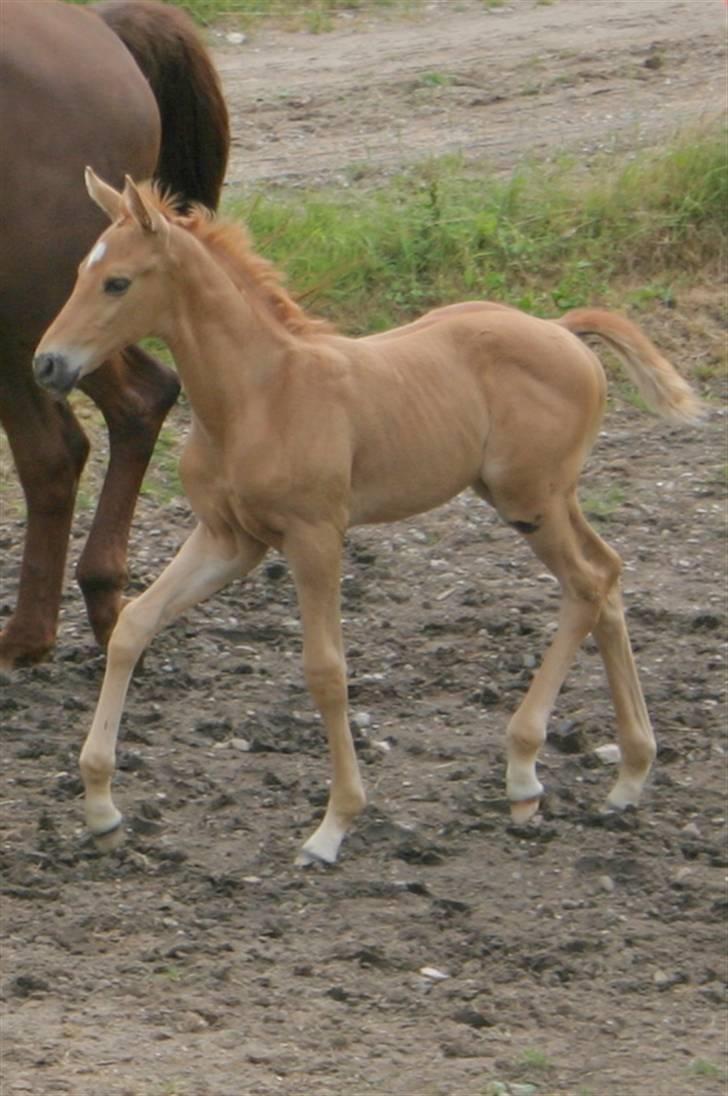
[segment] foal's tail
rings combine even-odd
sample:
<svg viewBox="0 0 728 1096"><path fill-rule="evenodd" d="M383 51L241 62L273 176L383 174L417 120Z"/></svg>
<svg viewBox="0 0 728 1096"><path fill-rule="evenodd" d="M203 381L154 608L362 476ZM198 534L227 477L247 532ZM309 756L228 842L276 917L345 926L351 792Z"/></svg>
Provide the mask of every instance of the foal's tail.
<svg viewBox="0 0 728 1096"><path fill-rule="evenodd" d="M599 309L581 308L570 311L555 321L578 336L593 334L601 337L621 360L634 384L649 407L663 418L677 422L696 423L704 417L705 410L699 398L687 383L661 354L645 334L633 323L620 314Z"/></svg>
<svg viewBox="0 0 728 1096"><path fill-rule="evenodd" d="M157 101L162 125L162 140L156 176L163 188L180 197L185 204L200 203L210 209L217 208L227 163L230 141L228 114L219 79L206 49L191 19L181 9L153 0L107 0L95 6L96 12L124 43L148 81Z"/></svg>

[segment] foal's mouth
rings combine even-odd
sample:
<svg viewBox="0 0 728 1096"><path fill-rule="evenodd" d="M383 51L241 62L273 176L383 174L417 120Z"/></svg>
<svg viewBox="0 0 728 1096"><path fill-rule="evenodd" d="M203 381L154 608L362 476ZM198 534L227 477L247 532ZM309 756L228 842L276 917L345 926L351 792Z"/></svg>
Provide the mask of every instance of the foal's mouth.
<svg viewBox="0 0 728 1096"><path fill-rule="evenodd" d="M73 364L64 354L55 352L43 352L35 355L33 362L33 372L37 383L45 389L60 396L66 396L73 388L81 375L81 366Z"/></svg>

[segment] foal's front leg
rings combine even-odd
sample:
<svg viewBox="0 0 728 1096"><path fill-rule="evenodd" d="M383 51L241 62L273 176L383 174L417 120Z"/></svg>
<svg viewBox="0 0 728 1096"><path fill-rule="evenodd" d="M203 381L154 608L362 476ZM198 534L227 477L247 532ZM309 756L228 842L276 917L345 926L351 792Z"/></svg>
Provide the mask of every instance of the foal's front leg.
<svg viewBox="0 0 728 1096"><path fill-rule="evenodd" d="M341 538L337 530L329 526L301 529L287 535L284 547L295 580L303 628L304 668L309 691L321 714L327 733L332 769L331 790L324 818L314 833L305 843L296 861L301 866L320 861L332 863L336 860L341 842L351 823L364 808L366 798L348 722L346 666L341 629L340 606Z"/></svg>
<svg viewBox="0 0 728 1096"><path fill-rule="evenodd" d="M111 798L111 782L115 766L115 747L127 689L134 666L145 648L157 632L186 609L210 596L232 580L245 574L257 564L265 553L265 546L249 537L231 556L230 545L215 538L205 526L199 525L156 581L141 595L123 609L110 639L105 676L92 726L81 753L80 766L86 794L86 820L89 829L102 847L112 848L119 843L122 816Z"/></svg>

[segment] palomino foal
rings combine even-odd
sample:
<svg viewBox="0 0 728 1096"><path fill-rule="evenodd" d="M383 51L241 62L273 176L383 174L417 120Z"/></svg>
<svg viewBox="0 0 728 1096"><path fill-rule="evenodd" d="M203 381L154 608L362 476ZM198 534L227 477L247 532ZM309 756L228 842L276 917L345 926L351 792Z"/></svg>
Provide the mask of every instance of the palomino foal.
<svg viewBox="0 0 728 1096"><path fill-rule="evenodd" d="M160 577L123 610L110 640L105 678L93 723L81 755L88 826L107 846L115 844L122 817L110 797L117 733L132 668L155 633L184 610L252 570L270 546L286 554L295 581L303 626L305 676L327 731L333 772L325 818L302 848L298 862L335 861L342 838L366 801L348 724L346 671L339 608L342 543L348 526L393 521L435 507L470 486L524 537L561 585L558 629L507 732L507 788L515 818L526 821L537 810L542 790L534 766L553 704L581 642L593 632L606 667L617 716L621 764L608 803L617 808L637 803L656 750L634 663L619 592L620 559L587 524L576 498L576 482L600 424L607 386L599 360L574 334L599 333L619 354L648 404L665 417L689 422L699 416L699 403L686 383L631 322L608 312L580 308L555 321L540 320L501 305L472 302L441 308L402 328L367 338L347 339L307 316L288 296L272 266L253 252L242 228L213 222L202 209L182 218L152 189L128 180L121 194L87 171L87 191L113 222L81 267L73 294L38 346L34 368L39 383L62 394L122 347L153 333L169 345L193 411L193 429L181 460L181 479L200 523Z"/></svg>

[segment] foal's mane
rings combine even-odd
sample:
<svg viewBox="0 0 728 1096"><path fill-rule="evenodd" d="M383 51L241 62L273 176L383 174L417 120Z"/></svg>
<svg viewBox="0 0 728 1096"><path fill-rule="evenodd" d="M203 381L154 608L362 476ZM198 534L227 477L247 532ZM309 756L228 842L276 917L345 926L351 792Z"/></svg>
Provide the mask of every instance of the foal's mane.
<svg viewBox="0 0 728 1096"><path fill-rule="evenodd" d="M328 322L309 315L291 296L285 287L282 273L269 261L254 251L248 230L241 223L216 219L215 214L202 205L193 204L188 212L183 215L179 213L179 204L175 196L163 191L154 183L139 186L144 198L168 220L186 230L202 244L241 292L252 293L290 333L298 335L316 334L334 329Z"/></svg>

